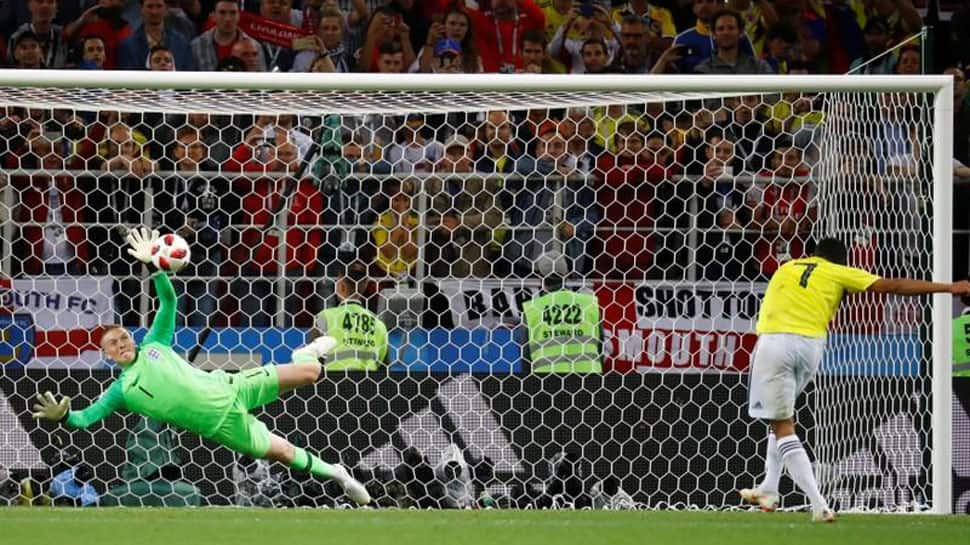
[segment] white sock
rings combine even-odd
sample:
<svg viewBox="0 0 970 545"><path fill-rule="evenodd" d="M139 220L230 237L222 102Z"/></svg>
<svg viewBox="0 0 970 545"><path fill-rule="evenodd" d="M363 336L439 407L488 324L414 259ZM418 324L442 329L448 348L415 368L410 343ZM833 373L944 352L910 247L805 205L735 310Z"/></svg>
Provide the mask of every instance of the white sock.
<svg viewBox="0 0 970 545"><path fill-rule="evenodd" d="M769 432L767 442L767 446L765 458L765 476L763 481L757 486L762 493L777 494L782 468L782 461L778 449L777 439L773 432Z"/></svg>
<svg viewBox="0 0 970 545"><path fill-rule="evenodd" d="M809 458L797 436L793 434L777 441L777 447L784 465L797 485L810 499L814 512L829 506L820 493Z"/></svg>

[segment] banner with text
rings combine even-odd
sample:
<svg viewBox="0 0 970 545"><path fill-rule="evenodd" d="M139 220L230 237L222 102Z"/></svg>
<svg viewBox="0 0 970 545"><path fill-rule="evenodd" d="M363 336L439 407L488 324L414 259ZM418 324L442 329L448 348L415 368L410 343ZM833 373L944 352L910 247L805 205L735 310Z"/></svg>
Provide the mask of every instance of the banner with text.
<svg viewBox="0 0 970 545"><path fill-rule="evenodd" d="M738 286L734 284L702 284L653 282L633 283L595 283L592 287L600 302L604 333L605 369L620 371L644 371L671 370L693 372L716 371L744 371L749 363L749 355L756 339L753 330L765 283ZM541 288L537 282L505 282L494 280L442 281L437 288L449 300L454 326L465 328L520 324L523 304L538 294Z"/></svg>
<svg viewBox="0 0 970 545"><path fill-rule="evenodd" d="M3 335L0 345L0 360L9 365L22 365L56 367L90 366L100 364L103 358L95 341L100 327L114 321L112 302L114 293L113 280L109 277L17 279L0 284L0 314L7 316L0 324Z"/></svg>

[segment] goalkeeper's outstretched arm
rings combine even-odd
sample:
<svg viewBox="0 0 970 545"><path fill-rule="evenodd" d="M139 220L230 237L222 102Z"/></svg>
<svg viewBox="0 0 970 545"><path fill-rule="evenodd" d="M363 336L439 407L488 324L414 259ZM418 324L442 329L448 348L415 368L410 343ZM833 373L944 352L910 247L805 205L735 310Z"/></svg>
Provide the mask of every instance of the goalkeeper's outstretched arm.
<svg viewBox="0 0 970 545"><path fill-rule="evenodd" d="M153 275L153 279L159 301L159 307L148 334L142 343L155 342L170 346L173 340L175 327L176 303L176 297L174 289L166 274L159 270ZM159 235L158 230L150 231L146 228L132 229L127 238L130 246L128 252L131 256L149 266L152 261L152 248L158 243Z"/></svg>
<svg viewBox="0 0 970 545"><path fill-rule="evenodd" d="M50 391L38 395L37 401L33 406L32 416L37 419L44 419L57 422L61 422L71 428L83 429L103 419L114 412L124 409L125 405L120 382L116 381L99 397L99 399L83 410L75 411L70 411L70 398L66 396L57 401Z"/></svg>
<svg viewBox="0 0 970 545"><path fill-rule="evenodd" d="M159 271L152 276L159 302L159 306L149 331L142 343L156 342L171 346L174 336L177 300L174 288L166 273Z"/></svg>

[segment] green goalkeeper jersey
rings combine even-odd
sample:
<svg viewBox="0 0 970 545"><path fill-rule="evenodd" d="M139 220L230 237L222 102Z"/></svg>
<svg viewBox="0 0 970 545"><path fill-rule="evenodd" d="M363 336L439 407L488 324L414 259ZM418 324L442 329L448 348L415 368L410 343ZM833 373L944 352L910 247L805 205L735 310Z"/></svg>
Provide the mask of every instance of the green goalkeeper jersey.
<svg viewBox="0 0 970 545"><path fill-rule="evenodd" d="M215 432L234 403L236 394L227 375L220 371L209 373L193 367L172 349L175 325L176 297L173 286L165 273L159 272L153 278L160 304L150 330L138 350L136 358L120 375L95 403L82 410L69 412L66 422L71 428L85 428L118 410L128 410L206 436Z"/></svg>

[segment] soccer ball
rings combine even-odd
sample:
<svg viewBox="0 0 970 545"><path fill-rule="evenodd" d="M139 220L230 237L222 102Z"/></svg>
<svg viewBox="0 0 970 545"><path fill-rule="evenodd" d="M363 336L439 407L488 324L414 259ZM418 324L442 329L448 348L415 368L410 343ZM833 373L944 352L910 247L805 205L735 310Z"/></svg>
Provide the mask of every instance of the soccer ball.
<svg viewBox="0 0 970 545"><path fill-rule="evenodd" d="M191 256L189 245L187 241L181 236L174 234L166 234L161 236L151 250L152 262L158 269L173 273L177 273L189 263Z"/></svg>

